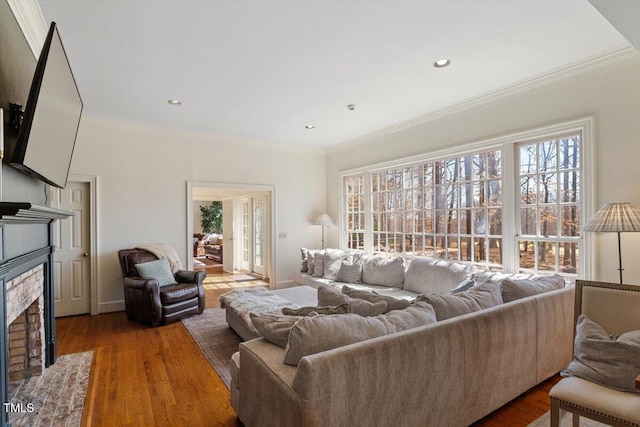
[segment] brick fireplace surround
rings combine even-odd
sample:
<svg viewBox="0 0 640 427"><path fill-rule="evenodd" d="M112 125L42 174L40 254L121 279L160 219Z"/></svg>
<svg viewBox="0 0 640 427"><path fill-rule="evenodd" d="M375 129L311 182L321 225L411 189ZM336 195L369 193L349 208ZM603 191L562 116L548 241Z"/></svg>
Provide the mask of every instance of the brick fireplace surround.
<svg viewBox="0 0 640 427"><path fill-rule="evenodd" d="M0 402L9 403L8 381L42 374L45 368L55 363L57 354L55 331L53 256L53 221L70 217L71 212L19 202L0 202L0 281L2 296L0 300ZM0 411L0 427L10 425L7 409Z"/></svg>

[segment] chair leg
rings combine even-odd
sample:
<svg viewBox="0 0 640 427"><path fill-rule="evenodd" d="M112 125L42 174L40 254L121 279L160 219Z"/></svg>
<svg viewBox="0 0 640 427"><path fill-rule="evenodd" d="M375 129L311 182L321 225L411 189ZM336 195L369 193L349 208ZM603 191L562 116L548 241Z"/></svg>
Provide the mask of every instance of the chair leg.
<svg viewBox="0 0 640 427"><path fill-rule="evenodd" d="M580 417L578 414L574 413L572 413L573 421L573 427L579 427L580 425Z"/></svg>
<svg viewBox="0 0 640 427"><path fill-rule="evenodd" d="M550 419L550 427L559 427L560 417L560 401L554 398L551 398Z"/></svg>

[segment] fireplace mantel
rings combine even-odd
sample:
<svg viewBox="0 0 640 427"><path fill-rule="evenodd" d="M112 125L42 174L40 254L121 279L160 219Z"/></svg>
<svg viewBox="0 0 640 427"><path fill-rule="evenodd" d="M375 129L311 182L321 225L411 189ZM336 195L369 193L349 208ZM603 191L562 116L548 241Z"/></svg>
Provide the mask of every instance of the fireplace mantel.
<svg viewBox="0 0 640 427"><path fill-rule="evenodd" d="M55 329L53 260L54 247L53 236L53 223L57 220L65 219L72 216L72 212L36 205L26 202L0 202L0 280L2 296L0 300L0 356L0 401L7 402L8 395L7 342L7 301L6 286L7 282L39 265L43 266L44 286L45 360L46 368L54 363L57 355ZM7 411L1 411L0 416L0 425L8 425Z"/></svg>

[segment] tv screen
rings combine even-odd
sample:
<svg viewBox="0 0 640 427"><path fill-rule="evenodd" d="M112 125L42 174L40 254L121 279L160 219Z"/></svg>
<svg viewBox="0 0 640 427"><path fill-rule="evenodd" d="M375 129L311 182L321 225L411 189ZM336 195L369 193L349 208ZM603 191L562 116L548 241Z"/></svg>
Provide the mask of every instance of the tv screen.
<svg viewBox="0 0 640 427"><path fill-rule="evenodd" d="M59 34L54 21L50 28L38 61L25 110L23 122L19 132L15 150L10 164L22 171L56 187L64 188L66 184L83 106L81 98Z"/></svg>

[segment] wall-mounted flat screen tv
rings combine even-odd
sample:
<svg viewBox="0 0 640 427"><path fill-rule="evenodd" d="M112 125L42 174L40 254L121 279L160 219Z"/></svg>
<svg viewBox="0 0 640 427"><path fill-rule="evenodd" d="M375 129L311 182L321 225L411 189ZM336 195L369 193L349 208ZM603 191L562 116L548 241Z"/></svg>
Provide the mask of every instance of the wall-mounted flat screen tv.
<svg viewBox="0 0 640 427"><path fill-rule="evenodd" d="M25 109L23 122L20 128L13 156L10 164L20 170L51 185L61 188L66 186L70 166L83 107L82 101L59 34L54 21L50 28L38 61Z"/></svg>

